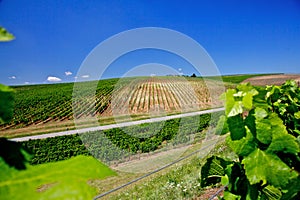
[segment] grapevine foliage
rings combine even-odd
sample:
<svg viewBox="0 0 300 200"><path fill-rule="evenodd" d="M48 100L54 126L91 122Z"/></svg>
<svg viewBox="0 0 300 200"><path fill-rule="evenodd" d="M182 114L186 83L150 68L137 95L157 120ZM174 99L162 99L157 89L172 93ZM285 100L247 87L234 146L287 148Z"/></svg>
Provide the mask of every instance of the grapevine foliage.
<svg viewBox="0 0 300 200"><path fill-rule="evenodd" d="M80 135L69 135L37 140L31 140L22 142L22 146L30 151L34 155L30 162L32 164L39 164L58 161L65 160L78 155L92 155L101 160L108 162L119 159L123 156L127 156L132 154L143 153L154 151L162 147L164 141L176 145L186 143L192 139L192 135L202 131L209 126L211 118L211 114L205 114L197 117L200 119L195 121L195 116L185 118L185 124L180 124L181 119L173 119L167 120L161 130L156 134L152 135L159 123L160 122L151 123L144 127L137 125L126 127L126 133L123 129L117 128L101 131L88 132ZM129 135L130 132L151 135L148 137L137 137L133 135ZM194 130L190 129L194 126Z"/></svg>
<svg viewBox="0 0 300 200"><path fill-rule="evenodd" d="M225 123L223 130L218 132L221 134L229 132L226 141L228 145L236 154L238 159L234 160L226 160L227 164L224 168L221 180L222 184L227 185L223 199L298 199L300 196L300 144L299 140L300 136L300 90L295 81L288 81L281 86L254 87L249 84L244 84L238 85L236 89L229 89L223 96L226 102L225 115L220 121ZM209 159L205 166L206 171L212 172L216 162L216 158ZM202 180L208 183L213 174L202 174ZM218 158L220 163L222 158Z"/></svg>

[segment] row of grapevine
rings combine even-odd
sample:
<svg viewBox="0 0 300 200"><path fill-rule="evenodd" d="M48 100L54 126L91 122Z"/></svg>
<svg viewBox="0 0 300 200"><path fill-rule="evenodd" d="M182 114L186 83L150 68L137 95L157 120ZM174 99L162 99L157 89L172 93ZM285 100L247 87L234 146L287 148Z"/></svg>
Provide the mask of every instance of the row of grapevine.
<svg viewBox="0 0 300 200"><path fill-rule="evenodd" d="M139 77L135 78L113 79L103 80L99 81L96 91L91 91L95 82L84 82L76 85L77 89L73 95L73 83L56 84L48 85L20 86L15 86L15 104L13 120L9 124L1 125L0 130L30 126L31 125L41 125L50 122L72 120L74 115L76 119L87 119L92 116L102 117L124 115L157 115L191 111L209 108L222 105L219 103L213 103L210 99L210 95L204 82L200 79L186 80L181 77ZM215 99L218 99L219 93L217 86Z"/></svg>
<svg viewBox="0 0 300 200"><path fill-rule="evenodd" d="M114 91L111 108L115 115L134 114L157 112L163 109L165 113L193 111L201 109L205 109L222 105L219 99L219 97L223 91L221 83L217 83L216 81L206 81L210 83L210 91L203 80L190 81L186 80L181 77L150 77L146 78L141 78L133 80L130 84L123 84L122 79L120 82L117 90Z"/></svg>
<svg viewBox="0 0 300 200"><path fill-rule="evenodd" d="M207 114L199 116L168 120L164 122L158 122L147 124L132 126L120 129L120 128L109 129L111 130L90 132L78 135L61 136L57 137L38 140L32 140L23 142L24 147L34 154L31 164L37 164L67 159L74 156L81 154L87 155L91 154L97 158L105 162L109 162L127 157L133 154L153 151L161 147L164 141L170 144L177 145L181 143L186 143L192 140L192 135L200 132L208 126L210 121L210 114ZM181 123L182 120L185 123Z"/></svg>

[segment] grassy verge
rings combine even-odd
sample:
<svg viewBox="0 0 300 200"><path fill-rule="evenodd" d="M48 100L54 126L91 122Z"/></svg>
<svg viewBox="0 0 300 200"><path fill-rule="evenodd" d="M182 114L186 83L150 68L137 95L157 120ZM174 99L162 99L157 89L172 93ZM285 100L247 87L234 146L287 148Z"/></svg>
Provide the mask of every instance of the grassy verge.
<svg viewBox="0 0 300 200"><path fill-rule="evenodd" d="M106 195L104 199L165 199L189 199L198 198L206 192L208 188L201 188L200 181L200 175L201 167L204 163L206 157L212 154L217 154L224 157L231 156L231 151L225 146L224 142L220 142L207 156L203 157L202 158L201 153L195 155L172 166L146 178L122 189L107 196ZM92 184L99 189L99 193L101 193L112 189L112 186L117 186L121 185L121 183L116 185L116 180L113 180L118 177L113 177L110 181L110 187L103 187L107 184L107 180L98 181L94 181ZM183 156L191 152L200 148L201 144L195 144L187 150ZM127 180L130 181L135 177L127 175ZM121 179L123 183L127 182L123 179Z"/></svg>

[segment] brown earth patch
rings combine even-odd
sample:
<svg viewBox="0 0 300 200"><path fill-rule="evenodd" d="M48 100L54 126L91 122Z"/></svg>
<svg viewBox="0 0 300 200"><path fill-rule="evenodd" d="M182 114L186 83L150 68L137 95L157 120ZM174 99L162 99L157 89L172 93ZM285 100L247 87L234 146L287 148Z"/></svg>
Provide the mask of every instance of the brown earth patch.
<svg viewBox="0 0 300 200"><path fill-rule="evenodd" d="M217 188L219 187L215 188L209 188L203 191L203 194L198 197L193 199L194 200L207 200L214 196L221 188ZM218 200L218 197L222 197L224 192L222 190L217 196L212 199L214 200Z"/></svg>
<svg viewBox="0 0 300 200"><path fill-rule="evenodd" d="M243 83L248 82L249 82L253 85L258 86L275 85L281 85L287 80L295 80L300 86L300 74L280 74L276 75L271 75L261 76L249 78L243 81Z"/></svg>

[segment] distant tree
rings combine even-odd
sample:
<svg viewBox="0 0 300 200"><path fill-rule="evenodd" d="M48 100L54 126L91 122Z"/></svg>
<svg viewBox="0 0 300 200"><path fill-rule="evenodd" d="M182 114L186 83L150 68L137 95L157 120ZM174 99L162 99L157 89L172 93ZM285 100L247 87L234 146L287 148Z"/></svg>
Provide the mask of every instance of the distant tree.
<svg viewBox="0 0 300 200"><path fill-rule="evenodd" d="M194 73L190 76L193 77L197 77L195 73Z"/></svg>

